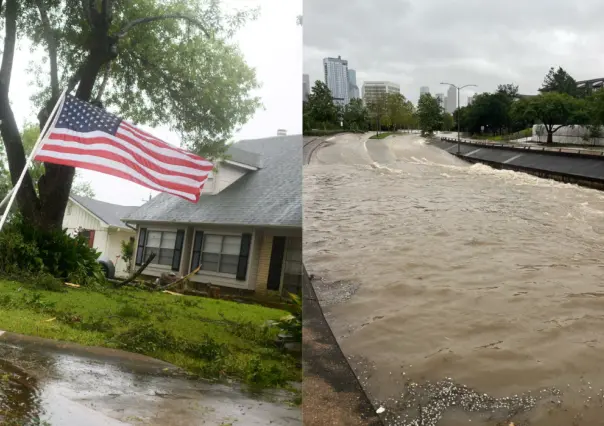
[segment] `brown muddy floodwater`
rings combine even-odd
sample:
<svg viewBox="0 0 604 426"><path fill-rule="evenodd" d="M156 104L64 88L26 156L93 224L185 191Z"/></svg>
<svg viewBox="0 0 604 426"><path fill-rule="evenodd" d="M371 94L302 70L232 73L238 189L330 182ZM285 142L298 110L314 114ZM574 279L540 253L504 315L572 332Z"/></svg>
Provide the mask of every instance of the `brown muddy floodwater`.
<svg viewBox="0 0 604 426"><path fill-rule="evenodd" d="M333 137L331 144L317 151L311 164L304 168L304 254L308 272L322 278L315 285L334 333L377 409L382 406L386 425L508 425L604 425L604 193L508 171L498 171L483 165L469 165L429 144L418 136L402 136L379 141L356 135Z"/></svg>

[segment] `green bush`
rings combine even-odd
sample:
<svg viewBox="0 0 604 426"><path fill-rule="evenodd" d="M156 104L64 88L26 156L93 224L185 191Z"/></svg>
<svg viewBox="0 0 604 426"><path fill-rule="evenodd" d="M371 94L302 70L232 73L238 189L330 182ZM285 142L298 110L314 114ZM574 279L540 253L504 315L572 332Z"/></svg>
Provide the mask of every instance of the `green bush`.
<svg viewBox="0 0 604 426"><path fill-rule="evenodd" d="M66 234L65 230L44 231L25 223L19 216L15 216L0 234L0 273L9 276L20 276L26 278L37 277L41 287L47 289L56 288L56 283L49 279L49 275L57 280L74 282L83 285L97 281L103 274L97 261L99 254L93 249L88 246L88 242L82 237L72 237Z"/></svg>

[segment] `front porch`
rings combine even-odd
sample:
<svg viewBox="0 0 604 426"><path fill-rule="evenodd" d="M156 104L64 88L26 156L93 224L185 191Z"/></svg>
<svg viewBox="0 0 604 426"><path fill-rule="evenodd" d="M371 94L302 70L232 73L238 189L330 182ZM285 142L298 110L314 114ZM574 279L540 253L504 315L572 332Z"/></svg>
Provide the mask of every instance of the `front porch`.
<svg viewBox="0 0 604 426"><path fill-rule="evenodd" d="M188 288L206 291L213 286L263 296L274 294L286 295L288 292L297 293L301 292L302 272L302 230L295 228L258 228L209 225L205 226L150 225L139 227L136 244L137 250L136 265L140 265L152 252L157 255L143 274L150 277L159 277L164 273L175 273L183 277L200 266L199 272L189 279Z"/></svg>

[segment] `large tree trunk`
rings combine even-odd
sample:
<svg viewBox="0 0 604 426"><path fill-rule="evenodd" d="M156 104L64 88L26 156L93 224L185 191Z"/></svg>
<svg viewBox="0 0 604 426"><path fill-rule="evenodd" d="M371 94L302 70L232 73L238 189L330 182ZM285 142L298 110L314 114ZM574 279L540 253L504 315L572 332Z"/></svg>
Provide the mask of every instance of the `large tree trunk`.
<svg viewBox="0 0 604 426"><path fill-rule="evenodd" d="M547 139L546 144L551 145L549 144L553 144L553 131L548 129L547 132Z"/></svg>
<svg viewBox="0 0 604 426"><path fill-rule="evenodd" d="M102 10L100 13L93 9L91 17L93 30L88 41L89 53L78 72L78 86L75 96L83 101L90 101L95 82L104 65L117 57L117 38L108 36L108 30L111 24L110 11ZM39 196L39 207L35 219L36 224L44 229L57 229L61 228L75 173L75 168L67 166L45 163L45 173L38 182ZM52 98L38 116L41 130L49 118L53 106L57 100ZM104 1L102 9L106 7Z"/></svg>
<svg viewBox="0 0 604 426"><path fill-rule="evenodd" d="M61 228L75 173L74 167L45 163L45 172L38 183L40 206L35 222L44 229L57 229ZM77 98L86 101L91 99L95 81L104 64L111 59L102 51L93 51L89 55L82 69L81 78L76 94ZM52 107L47 106L39 116L41 129L49 118L49 112ZM57 100L52 100L48 105L53 105Z"/></svg>

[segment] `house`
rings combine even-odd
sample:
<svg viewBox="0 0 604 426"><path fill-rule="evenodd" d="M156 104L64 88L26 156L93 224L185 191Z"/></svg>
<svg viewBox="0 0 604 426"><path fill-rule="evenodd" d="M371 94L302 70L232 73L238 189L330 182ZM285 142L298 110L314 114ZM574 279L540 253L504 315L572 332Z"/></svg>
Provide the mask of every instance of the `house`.
<svg viewBox="0 0 604 426"><path fill-rule="evenodd" d="M69 199L63 221L63 227L71 235L82 234L88 239L90 247L95 248L100 254L100 260L111 260L115 266L115 276L124 276L128 274L128 266L121 257L121 242L135 239L136 234L135 230L119 219L138 209L138 206L125 206L108 203L81 196L71 195Z"/></svg>
<svg viewBox="0 0 604 426"><path fill-rule="evenodd" d="M156 257L145 271L145 275L157 277L163 273L173 271L183 276L200 267L200 271L190 279L191 283L208 284L249 291L263 295L271 291L300 291L302 271L302 135L292 135L240 141L229 146L226 159L216 164L216 171L207 180L198 203L193 203L169 194L162 193L122 219L137 229L135 265L142 265L151 253L156 253Z"/></svg>

